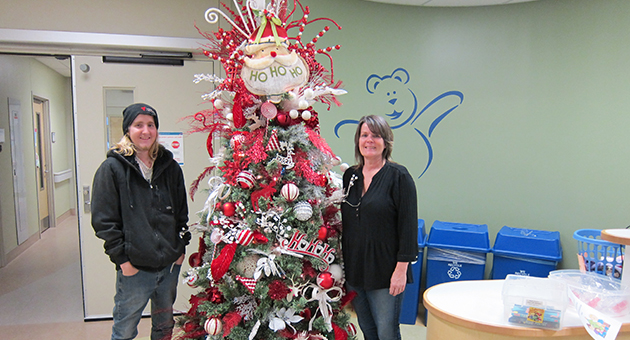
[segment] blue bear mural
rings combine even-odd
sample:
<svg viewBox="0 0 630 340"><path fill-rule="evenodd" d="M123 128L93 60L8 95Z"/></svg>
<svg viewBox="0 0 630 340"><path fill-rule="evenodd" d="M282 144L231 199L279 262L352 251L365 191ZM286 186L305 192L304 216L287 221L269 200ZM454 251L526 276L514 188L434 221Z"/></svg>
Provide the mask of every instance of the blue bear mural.
<svg viewBox="0 0 630 340"><path fill-rule="evenodd" d="M418 121L417 127L412 127L415 131L422 139L427 149L428 155L427 162L418 178L422 177L427 171L433 160L433 149L430 138L435 129L441 121L445 118L463 102L464 96L462 92L458 91L448 91L441 94L436 97L427 104L420 110L418 110L418 100L416 94L407 85L410 79L409 73L404 68L398 68L389 75L381 76L374 74L370 75L367 79L366 84L367 93L378 96L392 106L392 112L384 114L392 129L397 129L407 126L413 126L421 115L426 112L437 103L449 97L455 97L459 99L457 104L449 108L434 119L428 122ZM336 124L334 129L335 135L339 138L339 128L347 124L358 124L358 120L343 120Z"/></svg>

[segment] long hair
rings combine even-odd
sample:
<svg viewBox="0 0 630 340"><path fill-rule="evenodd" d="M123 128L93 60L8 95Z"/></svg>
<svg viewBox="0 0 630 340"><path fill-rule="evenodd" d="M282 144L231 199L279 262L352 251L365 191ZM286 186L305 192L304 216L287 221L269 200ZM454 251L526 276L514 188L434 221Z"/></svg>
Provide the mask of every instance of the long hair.
<svg viewBox="0 0 630 340"><path fill-rule="evenodd" d="M118 143L114 145L111 149L120 154L124 156L131 156L135 154L137 150L134 144L131 140L128 134L125 134ZM156 138L156 139L149 149L149 155L152 160L156 160L161 145Z"/></svg>
<svg viewBox="0 0 630 340"><path fill-rule="evenodd" d="M368 115L362 117L359 121L355 134L354 140L355 146L355 158L358 164L357 167L363 167L364 163L364 158L360 151L359 141L363 124L367 124L370 131L374 134L383 138L384 144L384 149L381 157L385 160L390 161L394 143L394 135L389 125L383 117L375 115Z"/></svg>

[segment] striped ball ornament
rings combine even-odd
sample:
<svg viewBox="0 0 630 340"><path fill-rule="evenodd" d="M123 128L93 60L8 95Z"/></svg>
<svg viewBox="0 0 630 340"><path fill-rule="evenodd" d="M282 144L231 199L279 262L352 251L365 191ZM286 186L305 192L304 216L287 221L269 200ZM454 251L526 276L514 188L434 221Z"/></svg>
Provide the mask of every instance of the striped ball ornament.
<svg viewBox="0 0 630 340"><path fill-rule="evenodd" d="M299 193L299 189L295 184L291 183L286 183L281 189L281 194L287 201L291 202L295 200L298 197Z"/></svg>
<svg viewBox="0 0 630 340"><path fill-rule="evenodd" d="M294 209L294 213L297 219L301 221L305 221L309 219L312 215L313 214L313 210L310 204L306 201L301 201L297 203L296 203L293 209Z"/></svg>
<svg viewBox="0 0 630 340"><path fill-rule="evenodd" d="M357 330L355 325L351 323L350 322L347 328L347 331L348 335L353 336L355 336L357 334Z"/></svg>
<svg viewBox="0 0 630 340"><path fill-rule="evenodd" d="M238 174L236 178L236 182L244 189L250 189L254 186L255 182L255 177L252 172L248 170L244 170Z"/></svg>
<svg viewBox="0 0 630 340"><path fill-rule="evenodd" d="M222 323L220 319L215 317L210 317L212 318L207 319L204 325L204 328L206 332L210 335L217 335L221 333L222 329Z"/></svg>
<svg viewBox="0 0 630 340"><path fill-rule="evenodd" d="M241 147L245 141L245 136L242 134L236 134L232 136L230 140L230 146L234 149L241 148Z"/></svg>
<svg viewBox="0 0 630 340"><path fill-rule="evenodd" d="M246 246L252 243L254 236L253 232L249 229L243 229L237 232L236 239L237 243L241 245Z"/></svg>

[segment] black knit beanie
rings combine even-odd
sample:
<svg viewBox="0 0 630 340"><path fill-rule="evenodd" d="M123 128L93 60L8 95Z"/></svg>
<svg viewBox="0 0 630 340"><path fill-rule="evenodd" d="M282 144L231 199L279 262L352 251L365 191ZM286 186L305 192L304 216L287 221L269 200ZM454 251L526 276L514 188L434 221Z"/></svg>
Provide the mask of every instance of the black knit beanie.
<svg viewBox="0 0 630 340"><path fill-rule="evenodd" d="M159 123L157 113L155 109L148 105L143 103L136 103L126 107L123 111L123 121L122 126L124 134L127 134L130 126L139 114L144 114L152 116L154 119L156 129L159 128Z"/></svg>

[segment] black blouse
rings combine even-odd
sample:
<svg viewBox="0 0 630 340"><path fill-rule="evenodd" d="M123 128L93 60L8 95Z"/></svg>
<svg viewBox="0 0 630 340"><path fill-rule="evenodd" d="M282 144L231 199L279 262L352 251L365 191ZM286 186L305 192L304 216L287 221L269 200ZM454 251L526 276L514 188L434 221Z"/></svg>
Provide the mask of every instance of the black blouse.
<svg viewBox="0 0 630 340"><path fill-rule="evenodd" d="M353 166L344 173L343 180L344 193L349 188L348 195L342 205L343 236L342 241L346 281L351 285L369 290L389 288L391 277L398 262L411 262L416 261L418 253L417 233L418 227L416 186L413 179L404 166L396 163L388 162L375 174L365 195L361 196L363 189L363 180L362 169ZM412 283L411 266L408 267L407 282ZM350 186L352 176L356 178Z"/></svg>

